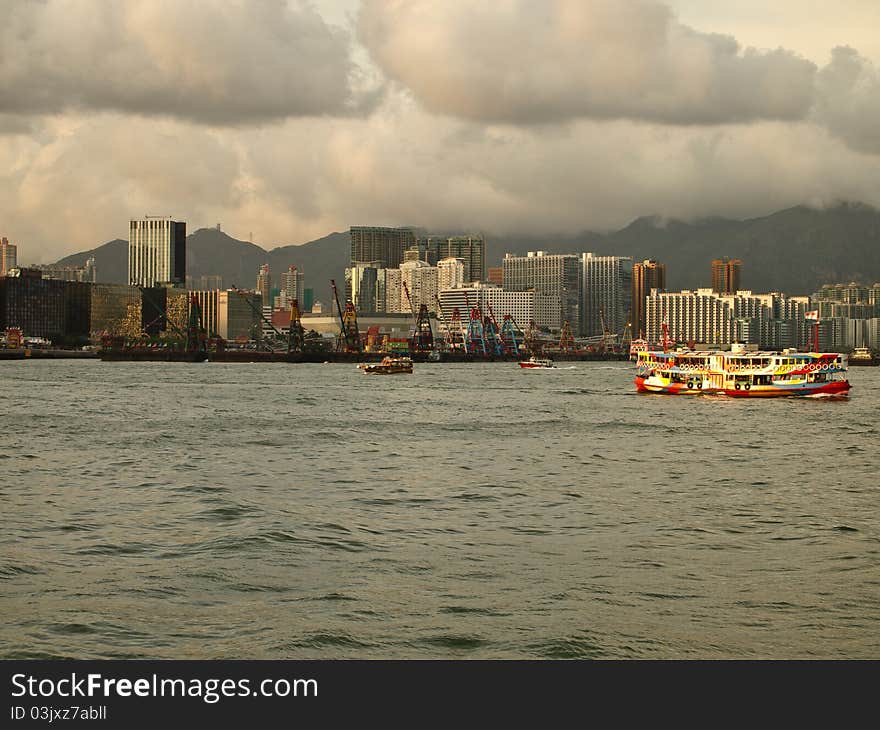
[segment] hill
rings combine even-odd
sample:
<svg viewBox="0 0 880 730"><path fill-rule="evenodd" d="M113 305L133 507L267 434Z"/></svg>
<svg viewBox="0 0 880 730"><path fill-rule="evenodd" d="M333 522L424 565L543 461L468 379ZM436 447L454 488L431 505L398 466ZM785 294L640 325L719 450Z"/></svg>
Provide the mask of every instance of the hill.
<svg viewBox="0 0 880 730"><path fill-rule="evenodd" d="M633 256L637 262L650 257L666 263L668 289L693 288L710 285L710 260L723 256L743 259L742 286L757 292L780 290L792 294L811 294L824 283L856 281L864 283L880 282L880 211L861 203L842 203L829 208L795 207L766 216L744 220L708 218L688 222L649 216L637 219L619 231L608 233L586 231L573 235L545 235L487 236L487 265L498 266L505 251L521 255L532 249L564 254L591 251L597 254ZM254 287L259 266L268 262L275 277L292 264L304 270L306 286L313 288L317 299L330 303L330 278L342 288L349 254L349 233L337 232L304 244L284 246L267 251L254 244L241 241L215 229L199 229L187 237L187 271L194 276L220 274L226 286ZM99 281L125 282L127 277L127 241L115 240L91 250L63 258L59 263L80 266L90 255L96 259Z"/></svg>

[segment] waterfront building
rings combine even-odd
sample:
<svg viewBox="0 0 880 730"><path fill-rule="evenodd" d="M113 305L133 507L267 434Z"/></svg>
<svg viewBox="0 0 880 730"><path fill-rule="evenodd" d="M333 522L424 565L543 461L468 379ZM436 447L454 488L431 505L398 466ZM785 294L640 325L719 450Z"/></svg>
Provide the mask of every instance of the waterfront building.
<svg viewBox="0 0 880 730"><path fill-rule="evenodd" d="M384 313L370 314L362 316L358 313L358 320L359 330L363 333L372 328L378 328L378 332L390 338L407 342L411 334L412 328L412 315L408 312L399 314ZM333 312L313 313L302 314L301 322L305 331L313 330L324 336L338 336L340 329L339 317ZM439 325L436 319L431 316L430 321L435 334L440 331Z"/></svg>
<svg viewBox="0 0 880 730"><path fill-rule="evenodd" d="M633 259L629 257L609 256L596 256L592 253L582 253L580 260L580 324L579 328L581 336L592 336L603 335L606 330L612 333L621 333L630 321L632 306Z"/></svg>
<svg viewBox="0 0 880 730"><path fill-rule="evenodd" d="M237 291L231 290L200 290L189 292L190 296L195 296L201 309L203 326L209 335L218 336L228 341L236 340L255 339L263 324L259 314L263 310L261 294L256 292Z"/></svg>
<svg viewBox="0 0 880 730"><path fill-rule="evenodd" d="M632 317L631 321L633 338L643 337L647 329L646 312L646 298L652 290L665 291L666 287L666 265L653 260L645 260L633 265L633 277Z"/></svg>
<svg viewBox="0 0 880 730"><path fill-rule="evenodd" d="M451 321L453 311L457 308L462 320L466 326L472 308L480 306L484 317L489 316L491 312L500 328L505 315L510 315L518 327L524 331L528 328L530 322L534 321L538 327L551 330L558 330L562 327L560 299L558 295L548 295L534 290L518 291L511 291L492 285L478 283L456 288L439 290L440 304L446 323Z"/></svg>
<svg viewBox="0 0 880 730"><path fill-rule="evenodd" d="M350 231L350 266L362 263L369 262L379 262L382 268L396 268L403 262L405 250L417 244L414 230L406 228L351 226Z"/></svg>
<svg viewBox="0 0 880 730"><path fill-rule="evenodd" d="M138 318L142 317L140 311L142 295L140 287L123 284L102 284L93 284L89 287L90 297L90 316L89 331L92 335L109 334L120 334L120 329L128 314L131 307L136 307L138 311Z"/></svg>
<svg viewBox="0 0 880 730"><path fill-rule="evenodd" d="M532 290L545 295L558 298L560 310L551 320L560 324L551 327L555 329L561 326L563 322L568 321L573 331L579 330L580 320L579 314L580 304L580 261L578 256L569 254L549 254L543 251L527 252L525 257L506 253L502 263L503 289L509 291L525 291Z"/></svg>
<svg viewBox="0 0 880 730"><path fill-rule="evenodd" d="M41 278L39 270L24 270L16 268L8 275L0 278L0 331L10 327L19 327L25 336L48 338L56 343L71 339L84 338L89 335L90 313L90 299L89 284Z"/></svg>
<svg viewBox="0 0 880 730"><path fill-rule="evenodd" d="M433 264L447 258L458 258L464 262L464 282L481 282L486 280L486 270L485 237L480 234L468 234L448 237L433 235L421 239L426 249L426 259L429 263Z"/></svg>
<svg viewBox="0 0 880 730"><path fill-rule="evenodd" d="M184 286L186 278L186 223L167 217L148 216L143 219L130 221L128 273L129 284L145 287L152 287L156 285L172 284Z"/></svg>
<svg viewBox="0 0 880 730"><path fill-rule="evenodd" d="M732 294L739 291L741 275L742 261L738 259L730 259L726 257L720 259L716 259L711 262L712 282L712 290L721 294Z"/></svg>
<svg viewBox="0 0 880 730"><path fill-rule="evenodd" d="M0 276L6 276L10 269L17 268L17 247L9 242L5 236L0 239Z"/></svg>

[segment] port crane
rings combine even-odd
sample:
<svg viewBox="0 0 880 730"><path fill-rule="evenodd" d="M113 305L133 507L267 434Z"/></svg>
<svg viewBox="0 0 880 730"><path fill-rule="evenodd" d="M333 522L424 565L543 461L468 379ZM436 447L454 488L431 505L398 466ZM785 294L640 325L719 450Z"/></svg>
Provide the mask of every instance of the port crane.
<svg viewBox="0 0 880 730"><path fill-rule="evenodd" d="M478 304L472 308L470 307L469 298L466 290L464 293L466 306L469 310L469 318L466 337L466 351L471 354L478 352L483 355L487 355L486 341L483 328L483 319L481 310Z"/></svg>
<svg viewBox="0 0 880 730"><path fill-rule="evenodd" d="M443 341L446 349L450 351L460 349L457 345L453 338L453 333L446 319L439 296L435 294L434 299L436 307L437 316L440 321L443 333ZM460 326L460 315L458 321ZM456 308L455 312L459 311Z"/></svg>
<svg viewBox="0 0 880 730"><path fill-rule="evenodd" d="M351 300L347 300L344 312L341 307L335 280L331 279L331 285L336 306L341 325L341 331L337 343L337 351L342 351L352 353L361 353L362 347L358 327L356 310Z"/></svg>
<svg viewBox="0 0 880 730"><path fill-rule="evenodd" d="M411 314L413 318L414 329L410 341L410 351L414 354L423 354L431 352L434 348L434 339L427 307L423 302L420 306L418 316L416 314L407 283L402 282L406 298L409 304Z"/></svg>
<svg viewBox="0 0 880 730"><path fill-rule="evenodd" d="M501 339L504 345L505 354L519 356L520 348L519 342L517 336L517 330L521 331L511 314L505 314L503 318L503 322L500 334Z"/></svg>

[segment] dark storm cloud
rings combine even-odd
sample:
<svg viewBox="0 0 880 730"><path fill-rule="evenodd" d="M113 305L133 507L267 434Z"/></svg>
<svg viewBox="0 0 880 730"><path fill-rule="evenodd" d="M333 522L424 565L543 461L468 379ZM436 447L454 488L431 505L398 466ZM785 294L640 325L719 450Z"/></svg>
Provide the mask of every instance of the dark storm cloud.
<svg viewBox="0 0 880 730"><path fill-rule="evenodd" d="M852 48L838 47L833 50L831 62L820 71L817 78L816 119L854 149L872 153L880 153L880 74L875 66Z"/></svg>
<svg viewBox="0 0 880 730"><path fill-rule="evenodd" d="M714 124L772 119L802 119L811 107L816 65L785 50L764 51L744 50L729 36L701 33L679 23L667 6L650 0L495 0L489 3L422 0L364 0L359 19L359 37L383 72L408 88L431 111L487 122L528 123L563 121L580 118L604 119L623 118L668 124Z"/></svg>
<svg viewBox="0 0 880 730"><path fill-rule="evenodd" d="M0 4L0 112L22 115L56 113L68 110L98 110L150 115L166 115L208 124L231 125L307 115L355 113L362 102L353 88L357 81L357 70L350 58L350 39L347 34L328 25L310 5L274 0L243 0L224 2L209 0L47 0L38 3L7 0Z"/></svg>

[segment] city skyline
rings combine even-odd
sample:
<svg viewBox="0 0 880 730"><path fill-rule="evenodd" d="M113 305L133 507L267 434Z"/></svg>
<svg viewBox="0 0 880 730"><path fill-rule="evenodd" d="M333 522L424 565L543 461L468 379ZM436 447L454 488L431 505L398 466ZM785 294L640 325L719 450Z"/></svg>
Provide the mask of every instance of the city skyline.
<svg viewBox="0 0 880 730"><path fill-rule="evenodd" d="M880 24L880 7L870 2L814 2L805 13L801 2L739 3L734 7L688 1L493 3L480 10L466 4L347 2L223 4L157 7L120 1L105 15L50 0L44 3L10 3L0 31L0 47L17 63L0 65L4 110L0 117L3 235L30 251L32 263L47 263L122 235L117 218L173 209L190 221L210 226L219 220L248 239L298 244L357 222L397 227L415 221L432 230L468 229L495 233L616 229L642 214L687 219L710 215L744 218L795 205L852 200L880 206L880 181L876 178L880 44L871 30ZM161 15L169 30L160 40L149 33ZM182 63L166 63L171 48Z"/></svg>

